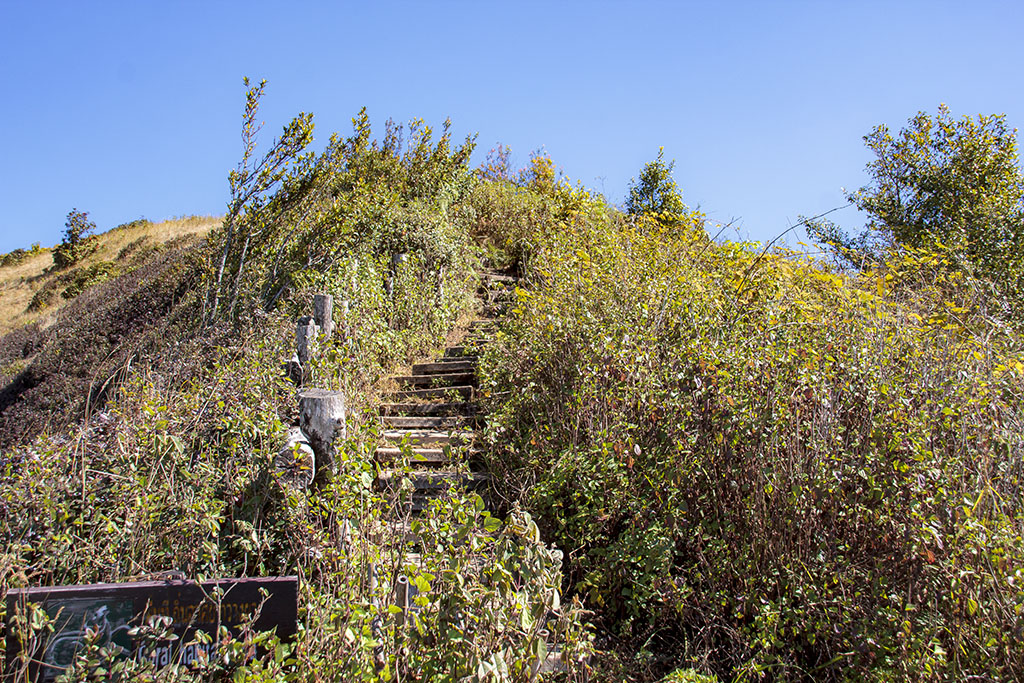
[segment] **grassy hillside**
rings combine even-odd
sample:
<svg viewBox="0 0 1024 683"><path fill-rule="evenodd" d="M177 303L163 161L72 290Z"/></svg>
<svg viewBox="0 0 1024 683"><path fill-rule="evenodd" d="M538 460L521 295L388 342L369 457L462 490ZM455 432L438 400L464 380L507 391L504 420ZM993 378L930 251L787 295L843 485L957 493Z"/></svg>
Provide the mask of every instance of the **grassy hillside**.
<svg viewBox="0 0 1024 683"><path fill-rule="evenodd" d="M221 221L213 217L189 216L155 223L143 220L130 222L95 236L96 250L75 267L64 271L53 269L52 248L15 250L25 253L13 253L0 256L0 300L0 336L37 320L44 326L52 322L69 299L60 295L70 286L77 283L79 289L89 276L89 269L93 269L92 280L103 270L108 275L129 270L143 258L170 242L180 245L204 235ZM98 264L110 264L105 270Z"/></svg>

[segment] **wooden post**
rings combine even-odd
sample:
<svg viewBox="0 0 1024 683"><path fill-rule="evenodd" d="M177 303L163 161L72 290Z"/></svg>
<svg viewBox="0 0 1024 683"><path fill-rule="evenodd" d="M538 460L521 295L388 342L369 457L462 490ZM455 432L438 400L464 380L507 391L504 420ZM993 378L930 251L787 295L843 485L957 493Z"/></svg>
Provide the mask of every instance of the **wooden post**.
<svg viewBox="0 0 1024 683"><path fill-rule="evenodd" d="M334 330L333 309L333 297L329 294L315 294L313 303L314 311L314 319L326 339L331 339Z"/></svg>
<svg viewBox="0 0 1024 683"><path fill-rule="evenodd" d="M348 339L351 335L351 328L349 322L350 303L348 299L343 299L338 301L339 314L341 321L339 327L339 332L343 339Z"/></svg>
<svg viewBox="0 0 1024 683"><path fill-rule="evenodd" d="M293 355L290 359L284 362L283 369L285 374L293 383L297 387L301 387L303 383L303 367L299 360L297 355Z"/></svg>
<svg viewBox="0 0 1024 683"><path fill-rule="evenodd" d="M396 620L399 626L403 626L408 618L410 598L410 589L415 590L415 586L410 586L408 578L402 574L396 577L395 588L395 601L397 606L401 611L396 614L397 618Z"/></svg>
<svg viewBox="0 0 1024 683"><path fill-rule="evenodd" d="M390 269L385 281L385 291L388 299L391 299L393 295L394 285L399 265L408 259L408 254L402 253L397 253L392 255L390 265Z"/></svg>
<svg viewBox="0 0 1024 683"><path fill-rule="evenodd" d="M299 488L308 488L312 483L314 477L316 465L316 458L307 436L300 428L294 427L289 430L284 447L276 455L273 462L274 468L283 483Z"/></svg>
<svg viewBox="0 0 1024 683"><path fill-rule="evenodd" d="M305 316L299 319L296 329L296 336L297 356L300 363L304 366L308 364L315 352L317 337L319 329L313 318L309 316Z"/></svg>
<svg viewBox="0 0 1024 683"><path fill-rule="evenodd" d="M346 437L345 415L346 411L344 393L321 389L307 389L299 392L300 429L308 436L309 443L315 454L318 471L328 468L333 472L335 465L335 441Z"/></svg>

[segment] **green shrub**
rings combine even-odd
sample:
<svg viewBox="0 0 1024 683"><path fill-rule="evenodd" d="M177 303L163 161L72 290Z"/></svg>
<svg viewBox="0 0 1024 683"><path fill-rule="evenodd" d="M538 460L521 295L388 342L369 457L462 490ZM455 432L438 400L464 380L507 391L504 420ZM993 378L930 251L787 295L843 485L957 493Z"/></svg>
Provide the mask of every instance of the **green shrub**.
<svg viewBox="0 0 1024 683"><path fill-rule="evenodd" d="M55 267L59 270L65 269L81 261L97 249L98 243L94 235L90 234L96 229L96 224L88 219L88 213L72 209L67 216L65 232L61 244L53 249L53 258Z"/></svg>
<svg viewBox="0 0 1024 683"><path fill-rule="evenodd" d="M141 251L145 254L150 250L143 247L151 248L155 245L147 245L150 240L149 235L143 235L123 247L118 253L116 260L123 261L137 254Z"/></svg>
<svg viewBox="0 0 1024 683"><path fill-rule="evenodd" d="M18 248L0 257L0 267L6 267L20 264L29 256L29 252L26 250Z"/></svg>
<svg viewBox="0 0 1024 683"><path fill-rule="evenodd" d="M143 217L120 224L111 230L111 232L128 230L146 227L153 225L151 221Z"/></svg>
<svg viewBox="0 0 1024 683"><path fill-rule="evenodd" d="M57 300L60 286L58 281L55 279L46 283L38 290L34 293L27 306L26 310L30 312L40 312L51 306Z"/></svg>
<svg viewBox="0 0 1024 683"><path fill-rule="evenodd" d="M1018 399L1024 376L1024 355L1019 340L987 309L984 284L969 279L941 253L906 249L855 279L846 278L799 254L708 242L697 214L681 226L640 219L631 222L594 208L535 236L534 254L515 310L483 360L484 387L491 395L491 464L510 485L506 495L533 512L550 539L570 552L566 578L627 652L674 653L637 664L655 671L704 660L722 678L749 680L768 675L776 679L1018 678L1024 671L1024 650L1015 636L1024 602L1017 573L1024 562L1019 498L1024 427Z"/></svg>
<svg viewBox="0 0 1024 683"><path fill-rule="evenodd" d="M73 299L89 288L107 281L119 275L121 270L116 262L102 261L74 271L69 283L61 292L61 297L66 300Z"/></svg>

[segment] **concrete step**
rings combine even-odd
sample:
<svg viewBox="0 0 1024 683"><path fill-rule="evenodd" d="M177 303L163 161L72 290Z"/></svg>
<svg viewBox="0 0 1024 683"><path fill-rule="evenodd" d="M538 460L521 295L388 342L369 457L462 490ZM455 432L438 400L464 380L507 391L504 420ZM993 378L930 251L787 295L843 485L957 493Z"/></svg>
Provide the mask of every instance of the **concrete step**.
<svg viewBox="0 0 1024 683"><path fill-rule="evenodd" d="M406 443L418 445L425 444L443 444L459 445L469 442L476 436L475 432L468 430L443 430L403 429L385 430L382 436L385 441L391 443Z"/></svg>
<svg viewBox="0 0 1024 683"><path fill-rule="evenodd" d="M382 415L391 416L450 416L473 415L478 411L473 404L466 402L436 402L432 403L422 402L389 402L381 404L379 408Z"/></svg>
<svg viewBox="0 0 1024 683"><path fill-rule="evenodd" d="M479 420L474 416L460 416L422 417L406 417L386 416L381 418L383 426L395 429L427 429L438 430L449 429L470 428Z"/></svg>
<svg viewBox="0 0 1024 683"><path fill-rule="evenodd" d="M413 364L412 369L412 375L428 375L445 374L461 372L467 372L472 373L477 368L476 357L472 357L472 360L456 359L445 359L434 362Z"/></svg>
<svg viewBox="0 0 1024 683"><path fill-rule="evenodd" d="M428 374L418 374L399 376L394 377L395 381L402 386L421 387L447 387L474 384L475 374L472 372L452 372Z"/></svg>
<svg viewBox="0 0 1024 683"><path fill-rule="evenodd" d="M464 385L458 386L442 387L407 390L396 392L390 395L396 402L408 400L442 398L456 395L468 400L473 396L475 390L474 386Z"/></svg>

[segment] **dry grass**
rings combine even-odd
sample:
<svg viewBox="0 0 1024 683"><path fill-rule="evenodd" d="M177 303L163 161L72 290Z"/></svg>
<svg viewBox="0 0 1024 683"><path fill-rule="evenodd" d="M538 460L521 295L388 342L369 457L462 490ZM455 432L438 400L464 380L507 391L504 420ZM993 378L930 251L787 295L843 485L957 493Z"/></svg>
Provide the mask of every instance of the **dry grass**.
<svg viewBox="0 0 1024 683"><path fill-rule="evenodd" d="M46 271L53 265L52 252L48 250L31 257L19 264L0 268L0 336L29 323L39 321L44 327L52 323L57 313L67 302L58 297L54 305L42 311L31 311L27 310L34 293L56 277L58 273ZM81 263L85 266L102 261L116 261L124 248L142 239L142 247L160 245L179 238L194 239L204 235L221 222L221 217L205 216L185 216L156 223L145 223L114 228L98 236L99 248Z"/></svg>

